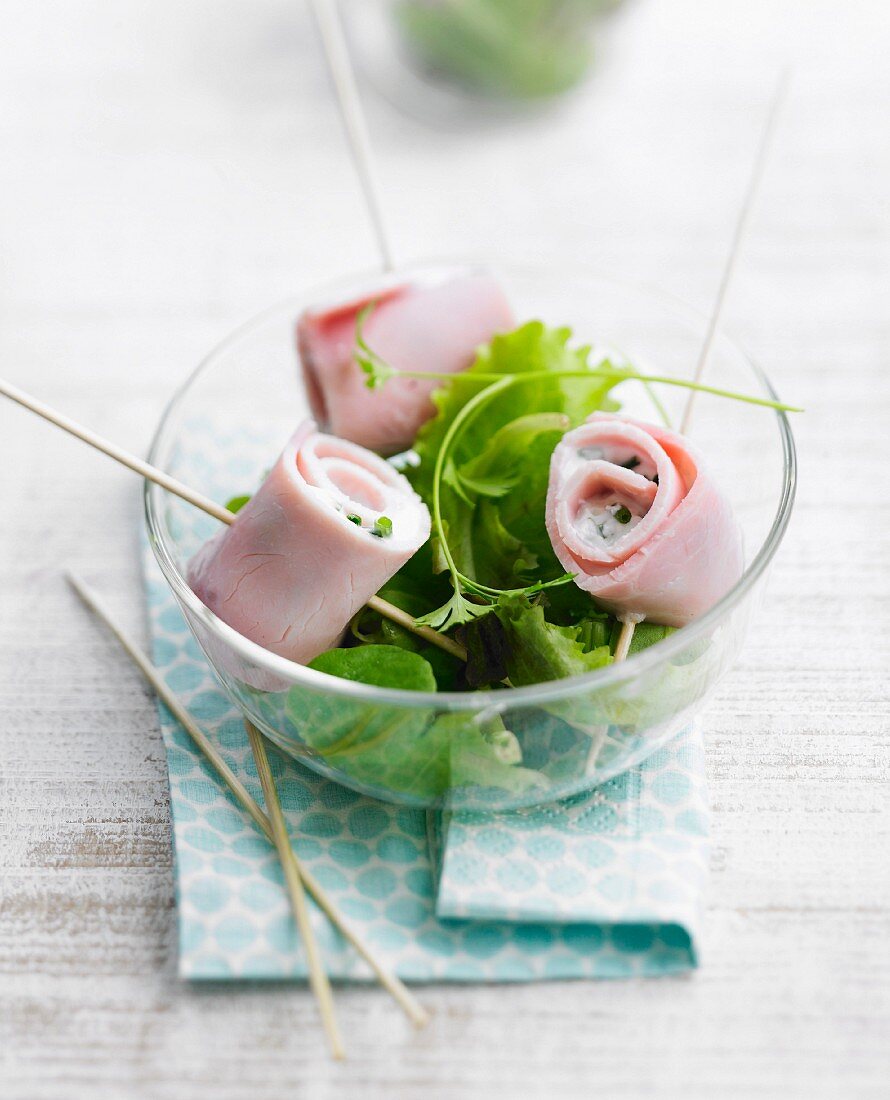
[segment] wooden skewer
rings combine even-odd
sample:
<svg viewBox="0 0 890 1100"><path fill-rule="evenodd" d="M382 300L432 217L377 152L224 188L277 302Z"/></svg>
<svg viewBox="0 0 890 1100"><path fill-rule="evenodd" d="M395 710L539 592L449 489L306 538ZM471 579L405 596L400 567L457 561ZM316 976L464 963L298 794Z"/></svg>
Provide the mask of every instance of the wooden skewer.
<svg viewBox="0 0 890 1100"><path fill-rule="evenodd" d="M384 270L391 271L394 266L393 254L385 224L372 156L368 130L342 25L334 0L312 0L312 8L322 41L350 150L362 190Z"/></svg>
<svg viewBox="0 0 890 1100"><path fill-rule="evenodd" d="M742 246L749 227L756 198L765 169L781 108L787 94L790 73L784 71L780 76L772 97L765 122L759 140L751 173L738 217L704 339L693 376L693 381L698 384L703 377L711 352ZM690 389L679 428L680 434L688 434L697 391Z"/></svg>
<svg viewBox="0 0 890 1100"><path fill-rule="evenodd" d="M267 754L261 733L250 721L244 721L263 792L273 840L281 861L294 918L303 943L308 965L310 985L314 992L333 1057L338 1060L345 1059L345 1050L335 1013L332 992L312 925L300 870L294 855Z"/></svg>
<svg viewBox="0 0 890 1100"><path fill-rule="evenodd" d="M790 74L786 71L781 74L772 96L766 119L759 140L751 173L745 192L718 289L694 372L693 381L699 384L707 367L735 269L749 225L757 194L764 172L781 108L787 93ZM636 626L636 621L624 621L614 657L615 662L626 660ZM697 390L689 390L679 429L681 434L689 434Z"/></svg>
<svg viewBox="0 0 890 1100"><path fill-rule="evenodd" d="M0 394L32 412L103 453L145 478L158 484L167 490L206 512L223 523L231 523L235 517L222 506L162 471L73 420L36 398L8 382L0 378Z"/></svg>
<svg viewBox="0 0 890 1100"><path fill-rule="evenodd" d="M269 840L274 843L271 821L227 764L214 745L171 690L155 667L135 642L117 622L98 595L76 576L68 572L67 579L86 607L105 624L169 710L180 723L253 821ZM428 1022L428 1015L404 984L381 963L357 933L346 923L321 885L290 848L291 855L306 886L316 902L332 923L369 966L382 985L392 996L415 1026L422 1027Z"/></svg>
<svg viewBox="0 0 890 1100"><path fill-rule="evenodd" d="M229 526L236 521L236 516L223 506L166 473L106 439L5 380L0 379L0 395L4 396L103 453L130 469ZM462 661L467 661L466 649L454 640L426 626L416 624L413 617L400 608L377 596L372 596L366 606Z"/></svg>
<svg viewBox="0 0 890 1100"><path fill-rule="evenodd" d="M412 616L400 608L377 596L373 596L368 601L366 606L399 625L409 630L419 637L434 645L465 663L469 658L465 647L450 637L440 633L429 626L417 624Z"/></svg>
<svg viewBox="0 0 890 1100"><path fill-rule="evenodd" d="M636 619L627 619L622 622L614 656L614 662L620 662L625 660L628 654L638 620Z"/></svg>
<svg viewBox="0 0 890 1100"><path fill-rule="evenodd" d="M270 816L268 822L271 836L281 858L293 911L307 957L310 985L314 993L333 1057L340 1060L346 1056L334 1011L332 995L328 978L323 966L308 912L301 878L294 859L276 794L271 795L267 789L272 780L268 759L258 731L259 751L254 742L254 728L248 724L248 732ZM144 655L113 621L94 593L90 592L80 580L69 573L68 580L85 604L108 625L147 679L159 693L160 676ZM189 724L183 721L186 713L176 700L172 707L165 696L161 696L174 714L194 736ZM282 853L285 846L290 854L290 860ZM219 763L214 759L214 764L219 771ZM247 793L239 783L240 790Z"/></svg>
<svg viewBox="0 0 890 1100"><path fill-rule="evenodd" d="M613 663L623 662L627 658L637 622L642 620L637 617L627 617L621 621L621 628L613 657ZM591 740L587 754L587 768L588 772L595 769L602 747L609 730L608 724L597 728L591 736Z"/></svg>
<svg viewBox="0 0 890 1100"><path fill-rule="evenodd" d="M383 270L388 272L394 269L393 251L383 212L366 119L340 17L335 0L310 0L335 92L348 144L376 241ZM465 663L467 659L466 647L429 627L417 625L409 614L378 597L373 597L368 603L369 607Z"/></svg>

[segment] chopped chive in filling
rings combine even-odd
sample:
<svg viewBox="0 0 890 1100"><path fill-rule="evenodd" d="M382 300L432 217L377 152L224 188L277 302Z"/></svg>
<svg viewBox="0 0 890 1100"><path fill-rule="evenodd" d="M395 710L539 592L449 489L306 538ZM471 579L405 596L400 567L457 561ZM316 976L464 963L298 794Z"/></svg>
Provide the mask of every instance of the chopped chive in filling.
<svg viewBox="0 0 890 1100"><path fill-rule="evenodd" d="M240 496L235 496L228 501L225 506L227 510L235 514L237 514L251 498L250 495L242 495Z"/></svg>
<svg viewBox="0 0 890 1100"><path fill-rule="evenodd" d="M351 522L359 526L362 526L362 522L361 517L355 514L348 514L346 518Z"/></svg>
<svg viewBox="0 0 890 1100"><path fill-rule="evenodd" d="M391 519L386 516L380 516L376 521L371 533L378 538L387 538L392 536L393 530L393 524Z"/></svg>
<svg viewBox="0 0 890 1100"><path fill-rule="evenodd" d="M632 470L636 468L636 467L640 465L640 460L638 456L634 455L626 462L622 464L625 469Z"/></svg>
<svg viewBox="0 0 890 1100"><path fill-rule="evenodd" d="M617 501L607 505L599 505L587 502L582 505L577 514L577 519L584 534L593 541L610 546L626 535L642 521L643 517L635 514L627 506Z"/></svg>

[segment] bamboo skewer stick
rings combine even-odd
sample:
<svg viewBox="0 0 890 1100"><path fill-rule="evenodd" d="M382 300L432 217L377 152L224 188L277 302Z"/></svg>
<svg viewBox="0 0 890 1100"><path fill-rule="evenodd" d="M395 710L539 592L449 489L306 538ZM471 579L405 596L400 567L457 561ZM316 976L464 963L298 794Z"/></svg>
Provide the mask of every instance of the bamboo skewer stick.
<svg viewBox="0 0 890 1100"><path fill-rule="evenodd" d="M315 996L333 1057L340 1060L346 1056L333 1008L333 1000L329 982L323 967L308 913L301 879L293 858L287 860L281 851L284 844L293 857L277 798L269 795L267 785L272 779L267 756L261 742L258 751L254 743L253 727L247 727L271 819L267 821L272 840L279 852L285 872L286 881L294 915L306 953L311 988ZM90 592L81 581L69 574L69 582L86 605L107 624L154 688L160 694L161 677L147 659L123 631L115 624L94 593ZM191 721L185 722L186 713L177 700L172 707L165 693L162 697L176 717L194 737ZM218 771L221 761L215 751L210 757ZM235 794L248 794L239 782ZM273 805L278 807L278 818L276 818Z"/></svg>
<svg viewBox="0 0 890 1100"><path fill-rule="evenodd" d="M110 457L124 466L205 512L221 522L230 525L235 522L236 516L226 508L163 471L94 432L5 380L0 379L0 394ZM366 606L462 661L467 659L466 649L454 640L426 626L416 624L412 616L400 608L377 596L371 596Z"/></svg>
<svg viewBox="0 0 890 1100"><path fill-rule="evenodd" d="M613 663L623 662L627 657L633 638L638 619L637 617L629 617L621 621L621 628L613 657ZM588 749L586 766L588 771L595 768L598 759L609 730L609 724L598 727L592 736Z"/></svg>
<svg viewBox="0 0 890 1100"><path fill-rule="evenodd" d="M627 619L622 622L614 656L614 662L620 662L626 660L634 634L637 623L637 619Z"/></svg>
<svg viewBox="0 0 890 1100"><path fill-rule="evenodd" d="M395 266L394 255L384 216L367 123L336 0L310 0L333 85L350 152L362 192L384 271L391 272ZM426 626L418 626L409 614L377 597L373 597L368 606L427 641L462 661L467 662L467 651L459 642Z"/></svg>
<svg viewBox="0 0 890 1100"><path fill-rule="evenodd" d="M366 606L408 630L429 643L434 645L465 663L468 659L467 650L463 645L446 635L441 633L426 625L420 625L415 622L414 618L402 609L377 596L373 596L368 601Z"/></svg>
<svg viewBox="0 0 890 1100"><path fill-rule="evenodd" d="M88 609L104 623L165 705L184 728L258 828L273 843L272 825L269 819L219 753L214 745L167 685L158 671L141 649L116 621L99 596L77 577L68 572L67 580ZM316 902L332 923L369 966L381 984L392 996L415 1026L422 1027L428 1022L428 1015L400 979L388 971L359 936L343 919L320 884L291 849L291 854L306 886Z"/></svg>
<svg viewBox="0 0 890 1100"><path fill-rule="evenodd" d="M345 1049L335 1013L332 992L312 926L302 878L293 851L261 733L250 721L244 721L262 788L273 839L283 869L292 911L306 954L310 984L316 999L333 1057L337 1060L345 1059Z"/></svg>
<svg viewBox="0 0 890 1100"><path fill-rule="evenodd" d="M708 363L732 280L749 226L757 195L765 170L781 108L787 94L789 75L787 71L781 74L773 94L757 147L755 159L737 219L731 243L693 376L693 382L700 383ZM690 389L679 428L680 434L688 434L697 391Z"/></svg>
<svg viewBox="0 0 890 1100"><path fill-rule="evenodd" d="M385 223L371 150L369 134L339 13L334 0L312 0L311 5L322 41L350 150L376 240L384 271L391 271L394 267L393 253Z"/></svg>
<svg viewBox="0 0 890 1100"><path fill-rule="evenodd" d="M781 108L787 94L789 75L786 71L781 74L772 96L765 121L760 135L750 176L745 191L719 285L693 375L693 382L700 383L709 361L732 280L749 226L757 195L764 173ZM625 621L622 626L614 657L615 663L626 659L636 626L636 621ZM680 434L689 434L697 390L689 390L679 428Z"/></svg>
<svg viewBox="0 0 890 1100"><path fill-rule="evenodd" d="M141 476L158 484L170 492L224 523L231 523L235 517L227 509L169 475L47 405L43 402L8 382L0 378L0 394L105 454Z"/></svg>

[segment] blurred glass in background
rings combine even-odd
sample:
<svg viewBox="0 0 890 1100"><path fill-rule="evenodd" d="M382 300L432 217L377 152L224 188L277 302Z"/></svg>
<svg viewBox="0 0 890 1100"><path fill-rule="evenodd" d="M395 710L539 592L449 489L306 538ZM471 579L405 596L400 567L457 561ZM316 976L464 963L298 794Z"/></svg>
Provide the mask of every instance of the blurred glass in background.
<svg viewBox="0 0 890 1100"><path fill-rule="evenodd" d="M457 120L486 103L489 115L551 100L578 85L591 68L594 55L594 32L599 18L620 0L372 0L353 0L343 6L353 48L362 67L382 92L402 107L416 113Z"/></svg>

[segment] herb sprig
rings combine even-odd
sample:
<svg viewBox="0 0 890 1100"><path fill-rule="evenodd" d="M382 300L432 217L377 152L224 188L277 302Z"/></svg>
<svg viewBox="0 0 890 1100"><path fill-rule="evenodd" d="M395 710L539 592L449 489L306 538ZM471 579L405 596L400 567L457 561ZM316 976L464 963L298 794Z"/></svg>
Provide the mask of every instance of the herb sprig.
<svg viewBox="0 0 890 1100"><path fill-rule="evenodd" d="M538 433L561 433L597 409L617 409L608 394L625 380L670 385L782 411L800 411L783 403L665 375L645 375L630 366L618 366L607 358L591 364L589 347L570 348L570 329L552 329L533 321L481 348L471 368L458 374L396 369L368 346L363 327L376 303L369 304L357 318L355 356L370 389L382 388L394 376L442 382L434 396L438 414L422 428L414 447L421 456L420 468L409 475L432 510L435 562L450 575L452 593L444 603L415 621L442 631L484 617L501 598L527 598L571 582L573 573L546 576L558 567L544 532L540 484L533 518L530 500L523 500L521 480L547 462L522 451ZM535 570L543 556L549 568L525 585L499 587L476 580L480 565L504 564L511 557L514 576ZM511 502L513 523L506 527L499 512L503 501ZM478 452L458 458L462 442L471 438ZM530 382L535 389L520 399L515 393ZM480 527L488 543L479 562ZM480 413L487 408L492 413L480 427ZM628 524L631 518L622 511L617 521ZM447 489L449 502L447 517L443 501ZM515 526L523 527L523 537L516 537Z"/></svg>
<svg viewBox="0 0 890 1100"><path fill-rule="evenodd" d="M505 375L472 397L462 408L449 426L438 452L433 474L431 511L443 558L452 578L453 594L445 604L416 620L420 624L442 630L471 621L487 613L491 605L503 596L531 596L547 589L570 582L574 575L568 573L549 581L538 581L529 586L507 589L484 585L471 578L458 568L447 535L442 515L442 490L445 471L453 445L469 421L489 402L508 389L532 375ZM475 597L477 602L471 602L467 595Z"/></svg>
<svg viewBox="0 0 890 1100"><path fill-rule="evenodd" d="M618 367L608 359L603 359L596 365L577 370L546 370L521 372L521 377L529 379L588 379L599 376L615 385L623 381L636 380L647 386L654 383L669 385L779 411L800 413L803 409L778 401L737 392L674 376L645 374L631 367ZM489 371L472 370L457 373L404 370L391 365L369 347L364 336L364 324L377 303L373 301L359 313L356 323L355 359L365 376L365 384L370 390L379 388L392 378L399 377L457 383L464 381L493 383L508 378L520 377L520 372Z"/></svg>

